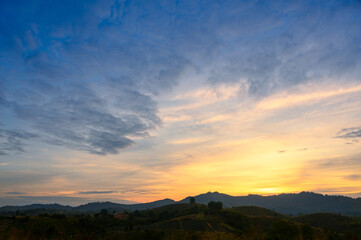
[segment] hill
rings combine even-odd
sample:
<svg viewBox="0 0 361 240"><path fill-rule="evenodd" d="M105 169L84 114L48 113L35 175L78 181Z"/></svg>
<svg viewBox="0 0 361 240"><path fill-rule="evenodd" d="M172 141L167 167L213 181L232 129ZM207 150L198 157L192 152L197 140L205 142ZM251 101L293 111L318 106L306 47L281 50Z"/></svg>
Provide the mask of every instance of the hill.
<svg viewBox="0 0 361 240"><path fill-rule="evenodd" d="M75 207L68 206L64 206L59 204L35 204L23 206L5 206L0 208L0 213L9 213L14 212L18 210L26 213L32 215L38 215L39 213L43 213L47 211L52 213L54 212L69 213L73 213L100 212L103 208L111 212L115 211L116 212L142 210L154 208L175 203L175 201L170 199L163 199L165 200L160 200L152 202L139 204L131 204L129 205L125 204L121 204L109 202L95 202L82 205Z"/></svg>
<svg viewBox="0 0 361 240"><path fill-rule="evenodd" d="M242 207L219 209L212 208L202 204L177 203L151 209L136 211L128 213L114 214L104 211L93 214L66 215L60 214L42 214L38 216L0 216L0 240L5 239L85 239L166 240L176 239L219 240L247 239L254 240L270 240L274 239L283 240L331 239L346 240L361 239L361 218L340 216L336 214L315 214L296 217L286 216L270 210L258 207Z"/></svg>
<svg viewBox="0 0 361 240"><path fill-rule="evenodd" d="M254 206L242 206L238 207L233 207L229 210L238 213L239 213L246 215L253 216L274 217L285 218L287 217L283 215L276 212L272 211L268 209L263 208Z"/></svg>
<svg viewBox="0 0 361 240"><path fill-rule="evenodd" d="M317 213L327 212L351 216L361 216L361 198L354 199L349 197L341 196L333 196L325 195L309 192L303 192L296 194L283 194L268 196L253 195L243 196L232 196L216 192L208 192L208 193L197 195L195 199L197 203L207 204L211 201L219 201L223 203L223 206L229 208L243 206L253 206L265 208L286 215L295 215ZM126 211L145 210L176 203L189 203L191 197L188 197L178 202L171 199L166 199L147 203L135 204L121 204L109 202L100 202L90 203L74 207L55 204L36 204L24 206L5 206L0 208L0 213L13 212L17 210L24 211L32 211L36 216L36 209L48 210L66 212L98 212L102 209L119 212ZM243 211L247 210L245 207Z"/></svg>
<svg viewBox="0 0 361 240"><path fill-rule="evenodd" d="M199 232L209 234L204 239L212 239L212 233L217 234L217 239L318 239L361 239L361 218L350 217L329 213L321 213L306 215L295 217L286 216L281 214L264 208L251 206L227 208L222 210L212 211L203 204L185 204L174 204L144 211L140 211L133 215L134 222L137 223L139 229L145 229L157 231L178 231Z"/></svg>
<svg viewBox="0 0 361 240"><path fill-rule="evenodd" d="M0 212L9 211L9 212L19 210L29 210L40 209L59 210L69 210L74 209L70 206L66 206L58 204L30 204L32 205L20 206L5 206L0 208Z"/></svg>
<svg viewBox="0 0 361 240"><path fill-rule="evenodd" d="M313 214L299 216L294 218L295 221L305 224L311 225L317 227L323 228L332 229L338 232L353 232L361 236L361 223L360 218L353 218L336 214L328 213L317 213Z"/></svg>
<svg viewBox="0 0 361 240"><path fill-rule="evenodd" d="M216 192L208 192L194 197L197 203L207 204L210 201L221 201L225 207L248 206L256 206L265 208L276 211L283 214L294 215L316 213L321 212L340 213L344 215L355 216L361 216L361 198L354 199L349 197L341 196L333 196L325 195L309 192L301 192L297 194L283 194L268 196L253 195L243 196L232 196ZM179 202L183 203L189 202L189 197Z"/></svg>

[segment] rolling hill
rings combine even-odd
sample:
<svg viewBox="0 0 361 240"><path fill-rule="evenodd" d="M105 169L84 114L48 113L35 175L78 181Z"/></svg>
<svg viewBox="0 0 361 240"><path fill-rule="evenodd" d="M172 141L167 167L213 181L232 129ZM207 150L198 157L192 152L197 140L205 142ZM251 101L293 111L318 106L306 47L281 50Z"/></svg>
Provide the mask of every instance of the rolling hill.
<svg viewBox="0 0 361 240"><path fill-rule="evenodd" d="M303 192L296 194L283 194L268 196L253 195L243 196L232 196L216 192L208 192L208 193L197 195L195 199L197 203L207 204L211 201L218 201L222 202L224 207L255 206L265 208L282 214L293 215L320 213L326 212L352 216L361 216L361 198L354 199L349 197L341 196L333 196L325 195L309 192ZM98 202L90 203L74 207L55 204L36 204L24 206L5 206L0 208L0 212L13 212L17 210L25 211L37 209L42 209L57 210L73 212L98 212L102 209L119 212L126 210L126 211L145 210L176 203L189 203L190 197L177 202L171 199L166 199L147 203L133 204L121 204L109 202ZM244 207L243 211L247 211Z"/></svg>
<svg viewBox="0 0 361 240"><path fill-rule="evenodd" d="M36 216L30 216L23 214L17 216L11 215L0 216L0 239L87 239L113 239L168 240L175 239L222 240L245 239L256 240L282 240L335 239L344 240L361 239L361 218L344 216L330 213L319 213L294 217L281 214L264 208L253 206L247 206L218 209L199 203L173 203L173 204L161 206L149 209L117 214L102 210L100 213L82 214L40 214ZM115 207L110 202L108 207Z"/></svg>
<svg viewBox="0 0 361 240"><path fill-rule="evenodd" d="M255 195L241 196L232 196L216 192L209 192L194 197L197 203L207 204L210 201L221 201L225 207L248 206L256 206L266 208L283 214L294 215L316 213L323 212L336 213L340 213L344 215L355 216L361 216L361 198L354 199L349 197L324 195L310 192L301 192L297 194L283 194L268 196ZM184 203L189 202L189 197L179 202Z"/></svg>

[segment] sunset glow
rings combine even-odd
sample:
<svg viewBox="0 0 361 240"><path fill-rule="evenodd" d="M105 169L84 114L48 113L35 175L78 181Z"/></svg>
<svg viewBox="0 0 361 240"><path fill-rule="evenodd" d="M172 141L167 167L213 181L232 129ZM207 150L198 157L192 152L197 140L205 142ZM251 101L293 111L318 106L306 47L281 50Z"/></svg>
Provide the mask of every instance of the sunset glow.
<svg viewBox="0 0 361 240"><path fill-rule="evenodd" d="M73 205L92 201L145 202L168 198L176 200L210 191L216 191L236 196L255 194L265 195L309 191L326 194L361 197L361 44L361 4L357 1L344 2L314 1L183 1L87 1L76 3L60 1L53 6L45 0L32 1L1 1L0 9L0 205L56 202Z"/></svg>

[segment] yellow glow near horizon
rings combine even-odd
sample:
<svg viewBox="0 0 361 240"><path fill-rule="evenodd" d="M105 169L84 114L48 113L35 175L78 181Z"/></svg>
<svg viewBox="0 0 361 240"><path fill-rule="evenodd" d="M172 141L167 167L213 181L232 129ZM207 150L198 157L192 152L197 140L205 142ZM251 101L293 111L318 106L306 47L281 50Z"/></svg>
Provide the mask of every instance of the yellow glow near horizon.
<svg viewBox="0 0 361 240"><path fill-rule="evenodd" d="M137 140L140 147L116 155L96 156L77 152L70 158L57 156L52 158L51 166L59 172L65 172L69 175L59 174L36 186L37 191L32 193L33 197L43 195L54 196L58 195L94 199L100 198L113 200L122 199L139 202L146 202L166 198L180 200L190 195L195 195L210 191L216 191L233 195L261 194L266 195L291 192L312 191L333 194L353 194L361 192L358 178L361 167L353 158L360 152L357 144L345 144L346 140L335 138L337 131L346 126L356 126L360 115L361 97L359 93L361 86L357 85L349 87L331 86L325 87L323 82L318 87L303 86L288 93L278 93L246 108L236 94L238 85L230 88L196 90L177 96L177 100L190 96L188 103L191 108L186 107L181 103L160 108L160 114L164 123L164 127L152 133L157 144L147 148L141 146L148 140ZM25 191L32 183L23 183L19 191ZM12 167L16 163L8 163L1 166ZM107 192L100 196L94 191ZM12 191L10 187L3 191ZM178 129L180 123L184 128ZM32 171L23 174L34 174ZM42 169L41 163L37 168Z"/></svg>
<svg viewBox="0 0 361 240"><path fill-rule="evenodd" d="M345 122L356 121L349 118L350 114L356 111L361 104L361 100L358 94L361 90L361 85L345 86L329 85L325 82L320 82L319 86L313 85L301 86L293 91L271 96L263 100L253 108L245 109L241 108L238 112L227 110L227 102L232 101L232 97L214 99L210 102L200 97L207 90L193 90L194 94L182 94L194 100L188 103L195 108L184 108L177 106L165 109L163 114L170 113L178 117L178 122L203 124L213 127L214 137L210 139L209 134L201 131L185 132L174 137L169 144L183 145L187 146L177 146L178 150L182 149L193 156L192 161L182 164L171 170L172 175L176 180L171 182L177 189L192 189L193 193L209 191L209 185L214 190L238 195L253 193L266 195L274 193L308 191L320 191L332 193L332 186L346 187L343 194L361 191L356 182L345 179L352 173L352 168L335 169L325 174L320 166L312 166L313 162L317 162L336 157L346 157L357 153L357 145L346 145L344 141L334 138L338 129L346 126ZM219 116L209 118L205 111L210 111L213 107L226 106ZM288 119L289 112L294 107L298 107L295 117ZM342 104L343 108L333 108L334 104ZM276 117L283 114L287 117L278 117L278 122ZM172 127L173 122L165 122ZM267 119L272 120L269 124Z"/></svg>

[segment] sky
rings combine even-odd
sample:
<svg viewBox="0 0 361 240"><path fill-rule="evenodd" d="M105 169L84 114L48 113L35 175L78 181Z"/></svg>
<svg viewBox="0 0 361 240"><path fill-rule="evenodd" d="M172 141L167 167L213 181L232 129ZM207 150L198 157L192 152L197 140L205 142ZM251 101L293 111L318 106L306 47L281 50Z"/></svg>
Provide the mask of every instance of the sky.
<svg viewBox="0 0 361 240"><path fill-rule="evenodd" d="M57 203L75 205L93 201L111 201L123 203L145 202L168 198L176 200L210 191L217 191L237 196L252 194L264 195L310 191L326 194L361 197L361 1L322 1L154 0L53 1L41 0L1 0L0 5L0 205L22 205L32 203Z"/></svg>

